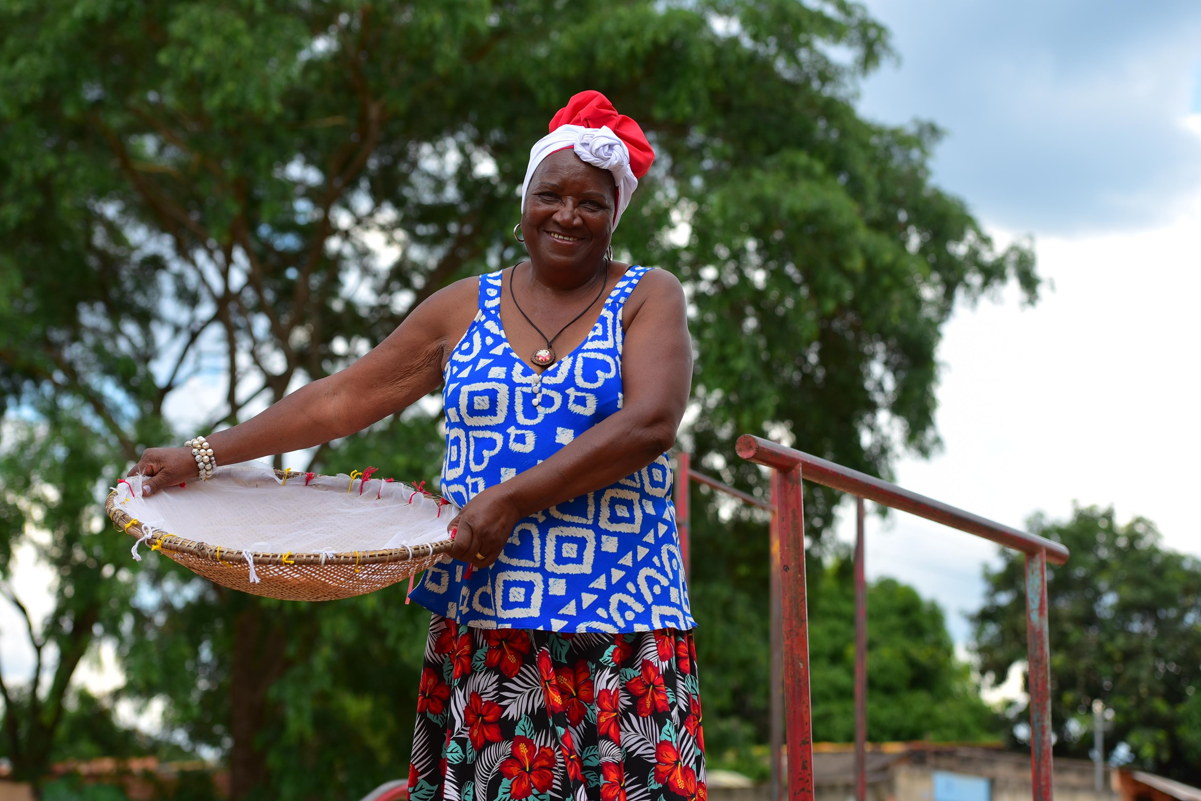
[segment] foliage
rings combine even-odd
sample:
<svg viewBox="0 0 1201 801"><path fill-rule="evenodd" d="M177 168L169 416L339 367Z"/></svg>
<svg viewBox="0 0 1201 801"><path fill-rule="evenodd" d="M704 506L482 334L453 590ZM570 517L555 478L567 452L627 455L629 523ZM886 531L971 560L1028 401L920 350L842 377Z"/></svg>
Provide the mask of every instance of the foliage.
<svg viewBox="0 0 1201 801"><path fill-rule="evenodd" d="M932 601L923 600L915 589L889 578L868 584L869 736L873 742L920 740L974 742L1001 740L1001 728L995 714L982 701L969 667L956 658L941 609ZM706 721L713 706L730 712L705 734L716 763L725 760L745 771L755 769L746 746L769 727L768 687L761 668L769 659L769 628L766 606L747 608L748 590L713 580L697 582L699 597L694 603L704 622L698 632L698 658L707 678L714 673L736 679L705 683ZM854 607L853 562L840 547L823 560L811 559L808 568L810 662L814 741L851 743L854 738ZM744 580L767 582L766 569L748 574ZM710 572L716 564L707 560L693 569Z"/></svg>
<svg viewBox="0 0 1201 801"><path fill-rule="evenodd" d="M80 733L79 705L97 711L86 693L71 698L71 677L97 636L117 636L132 590L124 557L128 554L98 511L98 478L113 462L112 446L92 436L83 411L65 398L62 403L34 402L42 420L39 425L13 420L7 424L5 447L0 456L0 594L21 614L35 658L33 674L39 681L14 682L11 676L0 680L0 694L5 706L0 751L12 761L14 777L22 780L37 779L52 758L64 756L61 729ZM36 562L49 568L58 580L52 584L53 610L45 619L38 619L15 594L10 582L18 553L24 563ZM115 732L92 731L107 745L119 745ZM87 749L89 737L83 737L74 746Z"/></svg>
<svg viewBox="0 0 1201 801"><path fill-rule="evenodd" d="M915 589L890 578L868 584L868 637L869 737L875 742L918 740L976 742L1001 739L998 720L981 698L968 666L956 658L942 611L934 601L923 600ZM853 562L844 556L822 571L817 571L811 584L810 648L815 740L850 742L854 740L854 611Z"/></svg>
<svg viewBox="0 0 1201 801"><path fill-rule="evenodd" d="M131 692L168 699L172 725L229 756L235 798L268 786L289 788L279 798L352 794L346 778L402 768L420 614L388 593L375 600L301 609L225 594L153 559L129 574L121 537L97 537L100 494L141 449L245 418L297 386L343 367L386 335L413 305L454 279L513 262L521 255L510 236L529 146L565 99L582 88L599 88L644 125L661 156L615 238L617 253L676 271L690 293L698 352L695 395L701 413L687 441L700 462L742 486L763 491L759 471L723 461L738 432L770 433L853 467L884 475L896 450L933 448L935 346L954 303L1016 278L1032 298L1038 283L1027 247L997 251L963 205L929 184L928 158L938 133L926 124L893 129L858 118L851 103L856 82L889 54L886 32L853 3L732 0L674 3L418 2L406 4L88 0L51 4L18 0L0 7L0 398L48 444L6 433L5 454L34 469L34 482L4 471L6 553L32 537L20 510L53 493L49 558L58 570L55 628L84 650L96 635L120 639ZM370 463L398 477L433 476L438 448L431 407L314 453L314 463L346 469ZM747 578L763 567L724 543L714 507L701 507L708 533L698 545ZM313 771L309 790L287 784L300 735L334 767ZM15 700L5 711L31 743L57 724ZM764 606L764 583L742 579L730 605L746 618ZM831 518L831 496L811 490L806 502L814 534ZM722 571L698 572L697 603L721 597ZM707 674L714 699L746 680L718 665ZM25 776L45 771L46 749L31 749L13 762ZM70 473L37 459L50 445L72 456ZM340 640L343 663L321 650L344 630L376 641ZM715 701L712 718L733 718L741 701ZM388 683L362 682L365 659ZM765 660L746 660L747 676L766 674Z"/></svg>
<svg viewBox="0 0 1201 801"><path fill-rule="evenodd" d="M1163 548L1154 524L1139 517L1120 525L1112 508L1077 507L1071 519L1057 524L1038 517L1028 522L1029 530L1068 546L1072 555L1064 567L1048 566L1048 602L1050 635L1052 712L1058 753L1086 758L1092 743L1092 702L1098 698L1115 713L1108 743L1126 743L1136 766L1194 785L1201 784L1200 683L1197 668L1201 663L1201 561ZM974 619L982 670L1001 676L1026 656L1023 557L1005 552L1000 568L986 570L987 602Z"/></svg>

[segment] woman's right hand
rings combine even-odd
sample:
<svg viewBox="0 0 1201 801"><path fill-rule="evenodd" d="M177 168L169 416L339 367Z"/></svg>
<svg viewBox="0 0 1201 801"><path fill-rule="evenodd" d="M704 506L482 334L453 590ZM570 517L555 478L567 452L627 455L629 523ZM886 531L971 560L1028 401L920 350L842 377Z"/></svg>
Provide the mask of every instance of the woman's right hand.
<svg viewBox="0 0 1201 801"><path fill-rule="evenodd" d="M140 460L129 472L127 476L143 475L143 495L149 495L164 488L179 485L189 480L199 480L199 472L194 458L190 449L185 447L167 448L149 448L144 451Z"/></svg>

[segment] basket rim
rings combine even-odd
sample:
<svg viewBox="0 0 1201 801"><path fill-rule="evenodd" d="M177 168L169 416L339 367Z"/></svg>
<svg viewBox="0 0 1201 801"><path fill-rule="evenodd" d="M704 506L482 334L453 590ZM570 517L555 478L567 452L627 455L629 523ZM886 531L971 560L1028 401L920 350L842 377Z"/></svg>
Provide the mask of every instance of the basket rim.
<svg viewBox="0 0 1201 801"><path fill-rule="evenodd" d="M190 540L168 532L155 529L151 535L152 549L184 554L208 561L224 564L245 563L248 552L255 565L294 565L299 566L348 565L357 567L364 565L403 562L419 559L425 559L448 552L454 543L450 538L412 547L331 553L291 552L263 552L229 549L203 542ZM146 539L141 523L117 504L117 490L113 489L105 500L105 512L115 528L139 540ZM443 497L421 490L416 490L426 497L438 499ZM276 469L274 473L280 478L285 477L285 471ZM329 474L313 473L314 477L329 477Z"/></svg>

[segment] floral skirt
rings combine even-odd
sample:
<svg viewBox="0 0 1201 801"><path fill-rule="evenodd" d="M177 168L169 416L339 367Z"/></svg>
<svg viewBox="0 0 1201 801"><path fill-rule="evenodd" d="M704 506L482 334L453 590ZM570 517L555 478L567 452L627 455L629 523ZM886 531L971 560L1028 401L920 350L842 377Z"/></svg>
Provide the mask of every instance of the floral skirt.
<svg viewBox="0 0 1201 801"><path fill-rule="evenodd" d="M415 801L647 801L706 798L704 744L695 649L691 632L668 630L621 634L584 633L570 634L514 629L488 630L466 627L434 614L426 647L409 777L410 798Z"/></svg>

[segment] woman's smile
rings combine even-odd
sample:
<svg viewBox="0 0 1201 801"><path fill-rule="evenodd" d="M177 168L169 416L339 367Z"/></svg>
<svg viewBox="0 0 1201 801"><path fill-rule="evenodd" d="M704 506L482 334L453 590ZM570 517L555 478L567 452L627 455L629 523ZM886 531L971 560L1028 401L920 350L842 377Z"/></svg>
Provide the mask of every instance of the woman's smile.
<svg viewBox="0 0 1201 801"><path fill-rule="evenodd" d="M557 241L568 243L574 243L583 241L583 237L577 237L551 231L547 231L548 236Z"/></svg>

